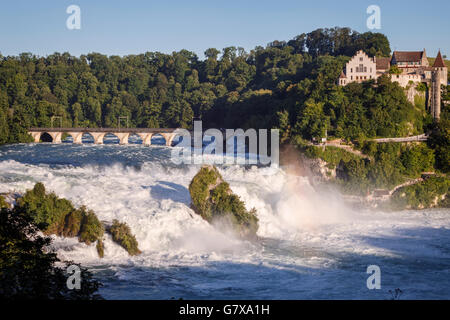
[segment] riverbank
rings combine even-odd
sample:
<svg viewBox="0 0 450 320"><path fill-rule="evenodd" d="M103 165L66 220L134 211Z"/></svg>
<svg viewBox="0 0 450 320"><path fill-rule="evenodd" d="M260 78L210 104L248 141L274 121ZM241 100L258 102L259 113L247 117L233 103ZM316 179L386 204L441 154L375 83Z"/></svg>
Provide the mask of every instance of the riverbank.
<svg viewBox="0 0 450 320"><path fill-rule="evenodd" d="M449 194L450 178L446 174L433 172L434 153L424 145L417 143L411 143L404 145L389 143L382 145L371 144L372 152L363 153L348 146L344 148L332 145L325 145L317 146L297 140L282 147L281 158L282 165L288 167L290 171L309 178L312 185L316 187L331 187L339 190L345 202L354 207L390 210L396 210L438 208L449 208Z"/></svg>

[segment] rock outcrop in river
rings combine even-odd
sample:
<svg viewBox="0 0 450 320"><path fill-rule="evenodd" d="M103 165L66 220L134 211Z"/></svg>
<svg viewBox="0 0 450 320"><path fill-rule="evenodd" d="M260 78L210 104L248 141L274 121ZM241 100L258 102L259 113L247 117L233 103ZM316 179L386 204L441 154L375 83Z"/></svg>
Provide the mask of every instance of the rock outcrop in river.
<svg viewBox="0 0 450 320"><path fill-rule="evenodd" d="M57 197L55 193L46 193L45 186L41 183L36 183L33 189L27 191L22 197L18 198L16 205L17 209L26 214L30 215L40 230L46 235L54 234L65 237L77 237L79 241L89 245L96 243L97 251L100 257L104 257L104 249L103 238L105 231L105 227L94 212L83 206L77 209L73 205L69 200ZM106 228L106 231L112 235L113 241L119 244L131 255L140 254L137 242L128 225L119 223L116 219L111 228Z"/></svg>
<svg viewBox="0 0 450 320"><path fill-rule="evenodd" d="M232 192L228 183L224 181L216 167L212 166L203 166L200 170L194 177L189 186L189 190L192 201L191 208L204 219L210 223L233 230L239 237L249 239L255 239L258 226L258 220L255 209L248 211L245 207L244 202L236 195Z"/></svg>

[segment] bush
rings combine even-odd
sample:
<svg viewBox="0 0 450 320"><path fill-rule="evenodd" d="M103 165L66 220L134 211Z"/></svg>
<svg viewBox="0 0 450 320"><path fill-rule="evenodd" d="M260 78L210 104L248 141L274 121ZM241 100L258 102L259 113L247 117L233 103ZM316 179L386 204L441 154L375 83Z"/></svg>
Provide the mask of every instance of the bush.
<svg viewBox="0 0 450 320"><path fill-rule="evenodd" d="M96 293L101 284L92 278L92 274L80 266L81 272L81 290L69 290L66 283L67 279L66 269L73 262L65 262L63 267L55 266L59 260L54 252L49 252L48 247L51 243L51 238L39 235L37 227L34 223L34 218L19 207L11 209L2 208L0 214L0 299L97 299L102 298Z"/></svg>
<svg viewBox="0 0 450 320"><path fill-rule="evenodd" d="M5 208L10 208L10 204L7 202L6 201L4 197L2 196L0 196L0 209Z"/></svg>
<svg viewBox="0 0 450 320"><path fill-rule="evenodd" d="M449 197L450 179L446 177L431 177L420 183L398 189L392 196L390 206L391 204L392 209L419 209L435 207L448 207L449 201Z"/></svg>
<svg viewBox="0 0 450 320"><path fill-rule="evenodd" d="M138 243L135 237L131 232L129 226L125 223L121 223L117 220L113 220L113 224L108 230L111 234L114 241L123 247L131 256L140 254L142 252L138 248Z"/></svg>
<svg viewBox="0 0 450 320"><path fill-rule="evenodd" d="M72 237L78 237L80 242L84 242L89 245L102 238L104 233L104 228L93 211L87 211L84 206L77 210L70 201L66 199L59 198L53 193L47 194L44 185L37 182L33 189L26 192L17 202L17 209L25 213L31 217L40 230L46 235L55 234L59 236Z"/></svg>
<svg viewBox="0 0 450 320"><path fill-rule="evenodd" d="M44 185L38 181L32 190L28 190L18 201L18 206L30 214L34 221L34 222L46 235L53 234L61 235L63 231L65 223L65 217L75 209L69 200L59 198L53 193L47 194Z"/></svg>
<svg viewBox="0 0 450 320"><path fill-rule="evenodd" d="M73 211L68 214L65 218L65 225L62 234L65 237L76 237L79 235L81 227L86 211L85 207L81 207L81 208Z"/></svg>
<svg viewBox="0 0 450 320"><path fill-rule="evenodd" d="M232 228L240 236L244 238L255 238L258 227L258 220L255 209L247 211L244 204L237 195L233 194L228 183L224 182L216 167L211 166L203 166L192 180L189 187L192 200L192 207L194 211L207 221L213 224L217 222L224 223Z"/></svg>
<svg viewBox="0 0 450 320"><path fill-rule="evenodd" d="M93 211L88 211L84 216L82 221L79 238L80 242L84 242L88 245L98 240L102 239L104 232L104 228L102 224L97 217Z"/></svg>

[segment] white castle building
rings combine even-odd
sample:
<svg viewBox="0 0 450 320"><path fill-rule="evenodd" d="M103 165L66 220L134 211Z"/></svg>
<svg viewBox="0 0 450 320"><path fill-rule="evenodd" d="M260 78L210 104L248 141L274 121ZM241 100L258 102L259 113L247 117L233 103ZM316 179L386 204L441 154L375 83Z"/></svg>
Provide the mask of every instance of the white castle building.
<svg viewBox="0 0 450 320"><path fill-rule="evenodd" d="M339 85L344 86L355 81L359 83L373 79L374 80L384 74L388 74L393 82L398 82L400 86L405 88L410 87L415 87L420 83L426 83L428 87L428 106L429 110L435 119L439 119L441 107L441 85L447 85L447 76L448 70L439 50L439 52L433 65L430 68L425 49L422 51L394 51L392 57L388 58L382 57L369 57L366 53L361 50L354 55L346 65L338 80ZM396 66L400 72L396 73L390 73L391 66ZM413 102L415 96L408 91L408 99Z"/></svg>

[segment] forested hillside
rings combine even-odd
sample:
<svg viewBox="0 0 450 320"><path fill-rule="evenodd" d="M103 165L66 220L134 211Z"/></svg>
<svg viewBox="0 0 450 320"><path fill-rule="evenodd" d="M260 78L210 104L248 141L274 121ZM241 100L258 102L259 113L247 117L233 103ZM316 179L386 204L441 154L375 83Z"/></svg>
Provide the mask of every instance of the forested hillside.
<svg viewBox="0 0 450 320"><path fill-rule="evenodd" d="M322 136L326 128L329 135L351 139L364 137L404 135L422 132L425 111L408 104L401 88L383 78L377 87L356 84L341 88L334 84L348 58L361 49L372 55L386 56L390 54L389 40L380 33L358 33L347 28L317 29L307 34L302 34L289 41L274 41L265 47L258 47L246 53L242 48L226 47L221 52L213 47L205 51L205 59L201 60L192 52L184 50L170 54L151 52L121 57L92 53L78 57L57 53L44 57L38 57L30 53L5 57L0 55L0 143L27 141L26 126L50 126L51 116L63 116L63 126L79 126L111 127L118 126L118 116L128 116L133 127L190 127L194 116L204 119L204 127L281 128L285 137L296 134L306 139Z"/></svg>

